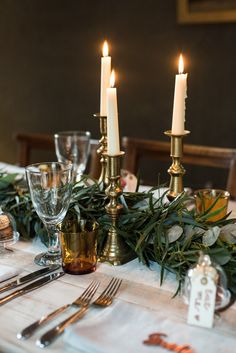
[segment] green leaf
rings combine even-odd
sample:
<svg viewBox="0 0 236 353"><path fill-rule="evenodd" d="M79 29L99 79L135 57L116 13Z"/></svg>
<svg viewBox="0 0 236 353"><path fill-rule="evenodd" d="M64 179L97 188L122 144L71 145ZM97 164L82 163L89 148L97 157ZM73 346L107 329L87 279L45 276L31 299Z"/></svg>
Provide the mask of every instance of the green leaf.
<svg viewBox="0 0 236 353"><path fill-rule="evenodd" d="M210 228L203 234L202 241L205 246L212 246L217 240L220 234L220 228L217 226L213 226L215 227Z"/></svg>
<svg viewBox="0 0 236 353"><path fill-rule="evenodd" d="M209 249L208 253L212 258L214 261L220 265L224 265L228 263L231 259L231 257L230 253L227 249L221 248L217 248L219 249Z"/></svg>

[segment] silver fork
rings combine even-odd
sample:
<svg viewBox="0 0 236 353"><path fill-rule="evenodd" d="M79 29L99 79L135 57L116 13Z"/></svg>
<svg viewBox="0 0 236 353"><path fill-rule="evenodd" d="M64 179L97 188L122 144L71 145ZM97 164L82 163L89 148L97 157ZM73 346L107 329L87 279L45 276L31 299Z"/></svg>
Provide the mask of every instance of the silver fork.
<svg viewBox="0 0 236 353"><path fill-rule="evenodd" d="M113 299L117 292L123 280L115 278L112 278L108 285L98 298L91 304L84 305L84 306L72 315L44 334L38 339L36 343L39 347L44 348L50 344L59 336L64 332L65 328L74 323L81 318L82 318L90 306L94 305L102 307L106 307L110 305L113 301Z"/></svg>
<svg viewBox="0 0 236 353"><path fill-rule="evenodd" d="M87 303L89 302L95 293L100 283L101 282L95 281L93 281L77 299L71 303L65 305L57 309L45 316L42 316L41 318L25 328L19 333L17 334L17 338L20 339L24 339L28 338L40 327L44 324L51 320L58 315L63 312L70 307L74 306L77 307L82 306Z"/></svg>

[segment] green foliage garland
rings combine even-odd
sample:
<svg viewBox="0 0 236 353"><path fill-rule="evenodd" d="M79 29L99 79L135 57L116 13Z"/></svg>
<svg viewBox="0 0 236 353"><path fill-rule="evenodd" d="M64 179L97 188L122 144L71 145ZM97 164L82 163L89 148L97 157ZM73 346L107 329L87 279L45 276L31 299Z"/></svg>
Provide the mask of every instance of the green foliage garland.
<svg viewBox="0 0 236 353"><path fill-rule="evenodd" d="M161 267L161 282L164 277L164 271L168 270L176 274L176 277L180 284L190 266L196 263L200 251L209 254L213 260L222 265L228 276L230 289L236 293L236 219L228 219L229 214L217 222L211 223L207 219L221 210L212 212L213 205L201 215L196 215L193 207L191 211L190 203L194 200L184 193L171 202L165 202L165 194L154 198L160 188L156 187L146 192L123 193L119 201L123 204L123 212L119 218L118 231L127 243L136 253L141 262L149 266L151 261L156 261ZM11 213L16 219L18 230L23 238L32 239L37 235L45 244L47 240L47 234L32 205L29 193L22 181L16 181L16 174L0 174L0 203L3 210ZM105 240L107 230L110 225L110 220L105 211L105 206L108 201L106 196L100 185L94 181L92 185L85 186L80 183L74 185L72 198L69 210L63 224L64 227L70 227L76 221L81 218L96 220L100 225L99 245L101 249Z"/></svg>

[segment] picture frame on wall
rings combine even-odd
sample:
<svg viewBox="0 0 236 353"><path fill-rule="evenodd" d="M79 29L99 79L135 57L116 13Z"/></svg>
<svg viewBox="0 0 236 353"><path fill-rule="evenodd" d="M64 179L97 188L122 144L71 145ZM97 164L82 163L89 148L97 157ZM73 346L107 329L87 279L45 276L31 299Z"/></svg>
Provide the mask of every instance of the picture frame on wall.
<svg viewBox="0 0 236 353"><path fill-rule="evenodd" d="M177 0L177 17L178 23L182 24L199 23L205 23L236 22L236 0Z"/></svg>

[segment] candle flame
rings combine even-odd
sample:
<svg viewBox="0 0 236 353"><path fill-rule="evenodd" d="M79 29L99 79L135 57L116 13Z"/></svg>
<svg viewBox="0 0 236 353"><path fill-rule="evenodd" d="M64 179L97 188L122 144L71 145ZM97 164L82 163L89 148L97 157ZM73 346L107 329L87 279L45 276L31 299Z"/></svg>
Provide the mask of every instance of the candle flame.
<svg viewBox="0 0 236 353"><path fill-rule="evenodd" d="M108 45L107 41L104 41L103 48L103 55L104 57L108 56L109 52Z"/></svg>
<svg viewBox="0 0 236 353"><path fill-rule="evenodd" d="M110 78L110 87L114 87L115 83L115 72L116 71L112 70Z"/></svg>
<svg viewBox="0 0 236 353"><path fill-rule="evenodd" d="M184 63L182 53L179 58L179 66L178 71L179 69L179 74L182 74L184 70Z"/></svg>

